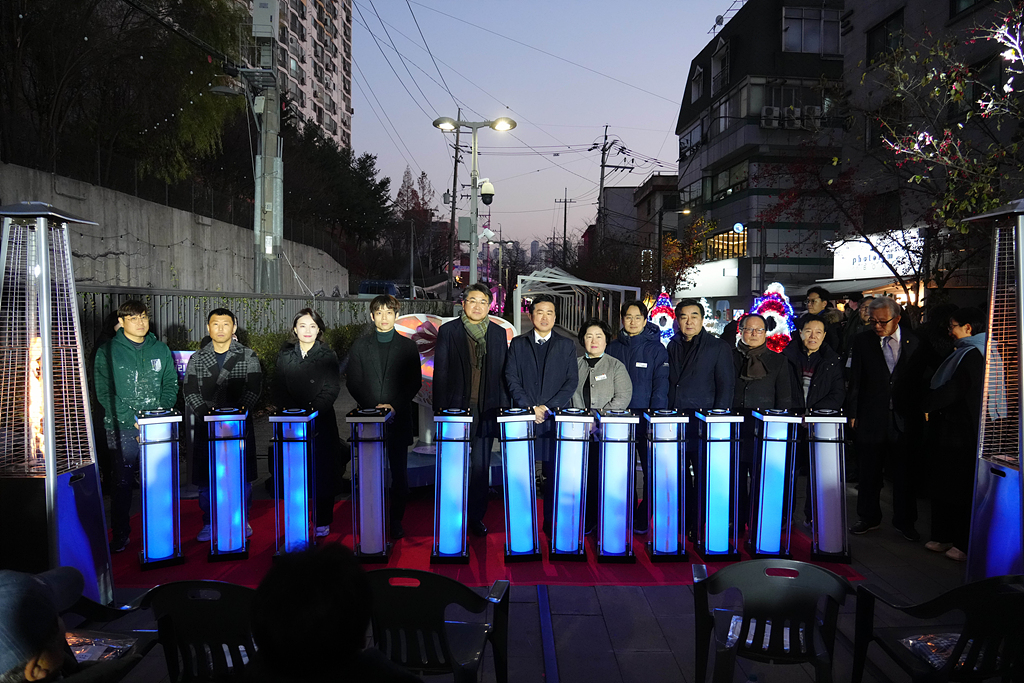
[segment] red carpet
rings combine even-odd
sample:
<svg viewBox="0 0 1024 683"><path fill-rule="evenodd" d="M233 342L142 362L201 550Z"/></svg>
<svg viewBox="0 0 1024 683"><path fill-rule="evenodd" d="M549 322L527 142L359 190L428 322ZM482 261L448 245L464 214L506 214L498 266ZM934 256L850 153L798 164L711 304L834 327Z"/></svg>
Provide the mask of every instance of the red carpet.
<svg viewBox="0 0 1024 683"><path fill-rule="evenodd" d="M503 508L501 499L491 500L486 521L491 533L483 539L469 535L470 563L461 565L431 565L433 499L410 500L404 521L407 536L396 543L388 566L428 570L454 578L470 586L488 586L498 579L509 579L514 585L683 585L692 583L691 563L650 563L643 544L646 537L634 536L635 564L599 563L588 536L588 561L581 562L548 561L546 551L542 561L504 564ZM142 572L137 558L141 547L140 515L132 518L131 542L126 551L112 556L115 587L147 588L172 581L190 579L213 579L255 587L269 568L275 551L273 500L254 500L250 521L255 533L250 539L250 557L245 561L207 562L209 544L193 540L201 527L201 513L195 499L181 502L182 546L187 560L185 564ZM345 501L337 504L329 542L340 542L351 547L351 506ZM792 549L794 559L809 561L810 539L798 532L793 534ZM817 563L851 580L864 579L850 565ZM727 563L708 563L711 571ZM691 550L690 560L700 561ZM368 570L386 565L367 565Z"/></svg>

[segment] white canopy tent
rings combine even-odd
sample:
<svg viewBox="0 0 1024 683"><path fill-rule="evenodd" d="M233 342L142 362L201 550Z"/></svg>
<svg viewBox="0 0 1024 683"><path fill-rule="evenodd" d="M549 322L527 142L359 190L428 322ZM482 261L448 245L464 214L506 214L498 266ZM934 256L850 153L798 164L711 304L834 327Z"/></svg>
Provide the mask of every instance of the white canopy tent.
<svg viewBox="0 0 1024 683"><path fill-rule="evenodd" d="M591 318L597 318L609 323L614 331L619 327L619 310L623 302L634 299L640 299L640 287L590 282L576 278L556 267L549 267L529 274L518 276L514 297L514 323L517 331L522 331L522 302L524 298L530 299L540 294L549 294L555 299L558 325L575 334L583 322Z"/></svg>

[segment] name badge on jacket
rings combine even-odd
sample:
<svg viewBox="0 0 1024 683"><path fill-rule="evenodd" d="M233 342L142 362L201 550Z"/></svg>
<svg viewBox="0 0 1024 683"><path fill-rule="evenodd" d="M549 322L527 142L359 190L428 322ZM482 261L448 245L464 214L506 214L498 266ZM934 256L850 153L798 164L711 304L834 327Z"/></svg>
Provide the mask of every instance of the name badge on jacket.
<svg viewBox="0 0 1024 683"><path fill-rule="evenodd" d="M636 362L635 366L638 368L647 368L648 366L649 365L645 362Z"/></svg>
<svg viewBox="0 0 1024 683"><path fill-rule="evenodd" d="M595 377L595 381L599 381L607 379L607 375L603 374Z"/></svg>
<svg viewBox="0 0 1024 683"><path fill-rule="evenodd" d="M162 367L161 360L159 359L151 359L151 365L154 372L160 372Z"/></svg>

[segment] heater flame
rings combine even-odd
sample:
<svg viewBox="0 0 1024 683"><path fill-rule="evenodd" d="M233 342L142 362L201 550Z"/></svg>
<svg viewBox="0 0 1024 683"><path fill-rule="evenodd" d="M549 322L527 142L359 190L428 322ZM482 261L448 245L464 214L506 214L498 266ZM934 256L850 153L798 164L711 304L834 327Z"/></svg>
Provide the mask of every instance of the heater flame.
<svg viewBox="0 0 1024 683"><path fill-rule="evenodd" d="M30 341L29 352L28 377L28 410L29 426L31 433L30 444L34 457L43 457L45 444L43 430L44 405L42 375L42 340L39 336Z"/></svg>

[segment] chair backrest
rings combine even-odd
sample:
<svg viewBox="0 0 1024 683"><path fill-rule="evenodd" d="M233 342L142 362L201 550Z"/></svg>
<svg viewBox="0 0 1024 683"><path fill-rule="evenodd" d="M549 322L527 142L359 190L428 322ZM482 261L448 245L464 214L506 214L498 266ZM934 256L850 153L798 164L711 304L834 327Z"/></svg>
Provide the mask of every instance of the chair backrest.
<svg viewBox="0 0 1024 683"><path fill-rule="evenodd" d="M164 650L171 681L199 681L231 679L242 676L245 666L255 651L250 628L251 609L255 590L219 581L182 581L155 587L148 592L141 603L141 607L152 609L157 620L159 640Z"/></svg>
<svg viewBox="0 0 1024 683"><path fill-rule="evenodd" d="M831 660L838 609L845 601L846 596L854 594L854 589L847 580L830 571L808 563L788 560L753 560L727 566L696 585L694 590L716 595L733 587L742 594L742 622L738 631L733 633L738 655L766 661L791 662L813 661L825 654ZM824 597L824 611L819 607Z"/></svg>
<svg viewBox="0 0 1024 683"><path fill-rule="evenodd" d="M958 587L929 602L908 610L912 614L917 611L935 615L956 610L964 614L964 622L958 641L941 671L951 679L964 681L983 680L1018 670L1024 661L1024 575L993 577Z"/></svg>
<svg viewBox="0 0 1024 683"><path fill-rule="evenodd" d="M450 673L452 669L451 653L445 626L446 611L450 605L457 605L472 613L483 613L487 609L488 601L460 582L431 572L407 569L391 568L366 572L372 590L372 627L374 644L392 661L414 671L430 674Z"/></svg>

